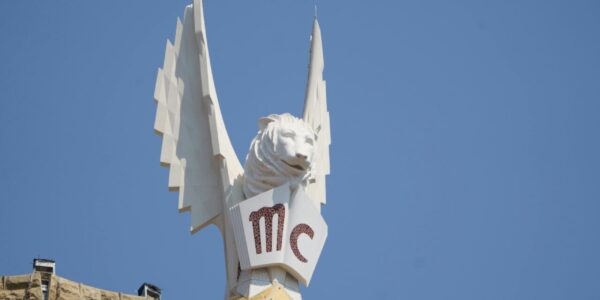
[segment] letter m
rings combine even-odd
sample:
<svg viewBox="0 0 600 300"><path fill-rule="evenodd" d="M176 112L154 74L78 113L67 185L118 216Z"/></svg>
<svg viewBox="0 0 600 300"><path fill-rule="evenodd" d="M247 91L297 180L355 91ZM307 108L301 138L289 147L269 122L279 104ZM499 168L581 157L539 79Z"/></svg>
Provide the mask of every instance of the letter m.
<svg viewBox="0 0 600 300"><path fill-rule="evenodd" d="M272 240L273 230L272 225L274 216L276 213L278 217L277 240L277 251L280 251L282 247L283 234L283 230L285 218L285 206L282 204L277 204L272 207L264 207L251 213L249 217L249 221L252 222L254 239L255 243L256 254L261 254L262 250L260 226L260 219L264 217L265 218L266 240L266 252L272 252Z"/></svg>

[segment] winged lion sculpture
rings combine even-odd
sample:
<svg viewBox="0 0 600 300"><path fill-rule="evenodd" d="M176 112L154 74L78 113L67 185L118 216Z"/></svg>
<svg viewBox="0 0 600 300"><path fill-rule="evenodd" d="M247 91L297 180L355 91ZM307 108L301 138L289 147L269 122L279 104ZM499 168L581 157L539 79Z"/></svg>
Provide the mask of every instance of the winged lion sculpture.
<svg viewBox="0 0 600 300"><path fill-rule="evenodd" d="M293 189L302 189L314 202L318 210L325 201L325 178L329 173L330 126L323 75L324 63L320 27L315 17L311 39L310 56L304 110L301 120L289 114L272 115L259 119L259 132L253 140L244 167L240 162L231 144L220 108L212 72L207 42L202 0L194 0L192 4L185 8L183 22L178 18L174 43L167 41L163 67L158 70L154 96L157 106L154 130L163 138L159 163L169 169L168 186L170 190L179 192L178 210L191 213L191 232L194 233L211 224L217 225L223 237L227 272L227 283L226 298L247 294L239 291L238 285L240 278L239 260L232 226L228 220L227 209L249 198L287 183ZM269 276L285 286L292 298L300 299L297 281L276 267L249 276Z"/></svg>

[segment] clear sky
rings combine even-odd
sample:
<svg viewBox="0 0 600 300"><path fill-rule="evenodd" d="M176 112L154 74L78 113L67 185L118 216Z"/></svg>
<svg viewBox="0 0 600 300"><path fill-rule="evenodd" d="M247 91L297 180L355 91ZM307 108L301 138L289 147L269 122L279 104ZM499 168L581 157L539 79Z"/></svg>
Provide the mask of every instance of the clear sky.
<svg viewBox="0 0 600 300"><path fill-rule="evenodd" d="M306 299L494 299L598 299L600 292L600 1L449 1L436 0L320 1L319 6L332 126L332 173L328 180L328 204L322 209L329 226L329 237L310 287L303 292ZM144 280L164 288L164 299L222 299L225 281L221 238L214 227L189 235L189 215L177 213L177 194L167 192L167 170L159 166L160 138L153 133L155 105L152 99L157 68L162 65L166 39L174 36L176 21L189 1L0 1L0 220L0 274L30 273L32 257L56 258L58 275L105 289L133 293ZM307 0L252 1L206 0L207 33L217 89L226 124L238 155L243 158L256 131L257 118L273 113L301 114L314 2Z"/></svg>

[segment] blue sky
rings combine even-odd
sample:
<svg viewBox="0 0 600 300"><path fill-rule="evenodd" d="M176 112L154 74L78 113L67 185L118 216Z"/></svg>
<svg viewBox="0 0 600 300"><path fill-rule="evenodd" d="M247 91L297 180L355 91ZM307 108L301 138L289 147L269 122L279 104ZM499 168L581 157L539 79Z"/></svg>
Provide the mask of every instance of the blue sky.
<svg viewBox="0 0 600 300"><path fill-rule="evenodd" d="M319 18L323 34L332 128L332 173L328 180L328 204L322 209L329 226L329 237L310 287L302 293L308 299L598 299L600 293L600 117L600 4L596 1L383 1L323 1L319 1ZM167 171L159 166L160 138L152 132L155 108L152 98L157 68L162 65L166 38L173 38L176 21L189 1L4 1L0 2L1 57L0 84L0 274L28 274L32 257L56 258L58 275L101 288L131 293L145 280L163 287L165 299L220 299L224 289L224 265L220 235L214 227L190 236L188 215L177 213L177 194L167 192ZM243 157L255 132L257 118L273 113L301 114L313 10L313 1L205 1L207 31L216 84L226 124L238 156Z"/></svg>

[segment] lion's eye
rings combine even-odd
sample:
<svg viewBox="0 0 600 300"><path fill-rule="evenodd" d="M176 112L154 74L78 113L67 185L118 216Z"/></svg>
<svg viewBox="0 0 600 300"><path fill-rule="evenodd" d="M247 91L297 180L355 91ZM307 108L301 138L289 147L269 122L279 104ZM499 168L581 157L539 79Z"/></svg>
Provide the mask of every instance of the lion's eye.
<svg viewBox="0 0 600 300"><path fill-rule="evenodd" d="M284 131L280 134L284 137L293 138L295 136L294 132L290 131Z"/></svg>
<svg viewBox="0 0 600 300"><path fill-rule="evenodd" d="M313 145L314 142L312 141L314 140L308 137L306 137L305 140L305 142L311 145Z"/></svg>

